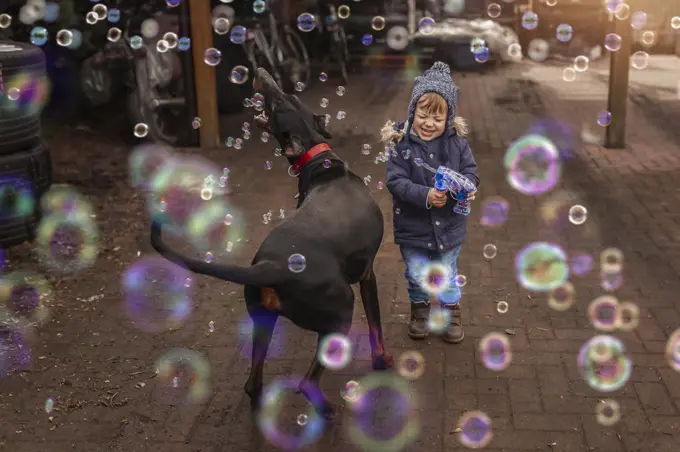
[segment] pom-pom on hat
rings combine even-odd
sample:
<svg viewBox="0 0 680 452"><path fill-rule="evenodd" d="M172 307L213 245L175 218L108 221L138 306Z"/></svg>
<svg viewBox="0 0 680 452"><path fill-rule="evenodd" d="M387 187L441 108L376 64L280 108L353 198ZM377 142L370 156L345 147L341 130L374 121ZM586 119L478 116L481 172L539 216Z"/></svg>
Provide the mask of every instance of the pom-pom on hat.
<svg viewBox="0 0 680 452"><path fill-rule="evenodd" d="M438 94L446 101L448 108L447 129L451 128L456 114L456 109L458 97L458 89L453 82L449 66L443 62L437 61L427 70L422 75L415 78L411 99L408 112L408 123L406 133L410 133L418 100L423 94L431 92Z"/></svg>

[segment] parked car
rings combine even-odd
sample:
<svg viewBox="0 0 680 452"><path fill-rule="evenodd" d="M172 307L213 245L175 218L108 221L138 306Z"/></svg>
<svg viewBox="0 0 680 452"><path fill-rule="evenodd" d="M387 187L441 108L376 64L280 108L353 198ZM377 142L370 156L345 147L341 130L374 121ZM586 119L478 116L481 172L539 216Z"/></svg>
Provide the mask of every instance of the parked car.
<svg viewBox="0 0 680 452"><path fill-rule="evenodd" d="M39 202L41 196L50 187L52 180L52 172L50 152L42 137L41 122L41 110L48 95L45 65L45 55L40 48L27 44L10 41L0 41L0 126L0 248L7 248L33 239L36 229L41 217Z"/></svg>

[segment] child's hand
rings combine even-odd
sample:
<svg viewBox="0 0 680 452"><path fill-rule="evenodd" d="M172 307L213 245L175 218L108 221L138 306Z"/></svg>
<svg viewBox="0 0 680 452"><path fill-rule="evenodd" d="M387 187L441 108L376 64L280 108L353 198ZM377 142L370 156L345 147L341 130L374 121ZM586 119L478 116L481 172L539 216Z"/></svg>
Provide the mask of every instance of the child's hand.
<svg viewBox="0 0 680 452"><path fill-rule="evenodd" d="M467 201L468 200L470 201L475 199L475 196L476 192L474 193L468 193L467 197Z"/></svg>
<svg viewBox="0 0 680 452"><path fill-rule="evenodd" d="M428 203L432 206L438 208L444 207L447 201L446 196L446 192L442 192L435 189L431 188L428 193Z"/></svg>

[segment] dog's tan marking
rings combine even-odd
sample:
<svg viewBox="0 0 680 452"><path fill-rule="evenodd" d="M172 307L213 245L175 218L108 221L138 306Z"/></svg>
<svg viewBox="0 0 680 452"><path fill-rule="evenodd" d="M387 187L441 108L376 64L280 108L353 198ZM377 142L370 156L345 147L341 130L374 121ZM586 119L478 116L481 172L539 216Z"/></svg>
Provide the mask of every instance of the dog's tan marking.
<svg viewBox="0 0 680 452"><path fill-rule="evenodd" d="M271 311L278 312L281 310L281 306L279 297L274 289L265 287L260 289L261 298L262 304L266 309Z"/></svg>

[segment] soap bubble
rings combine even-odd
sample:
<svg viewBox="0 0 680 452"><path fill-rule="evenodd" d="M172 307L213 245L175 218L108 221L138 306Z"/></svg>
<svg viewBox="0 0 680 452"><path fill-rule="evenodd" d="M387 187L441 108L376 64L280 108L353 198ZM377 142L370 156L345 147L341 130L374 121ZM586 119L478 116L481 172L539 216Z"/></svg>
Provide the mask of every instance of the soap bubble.
<svg viewBox="0 0 680 452"><path fill-rule="evenodd" d="M609 295L603 295L593 300L588 307L588 318L595 329L606 332L611 332L617 329L620 323L619 301L614 297Z"/></svg>
<svg viewBox="0 0 680 452"><path fill-rule="evenodd" d="M249 72L248 68L242 65L236 65L231 71L229 79L232 83L239 84L243 84L247 82L249 77Z"/></svg>
<svg viewBox="0 0 680 452"><path fill-rule="evenodd" d="M451 278L450 269L446 266L436 262L431 263L418 263L408 264L421 267L420 274L420 284L422 289L431 294L438 294L443 292L449 287Z"/></svg>
<svg viewBox="0 0 680 452"><path fill-rule="evenodd" d="M472 411L464 413L459 420L456 428L459 442L464 446L473 449L478 449L483 448L491 442L493 435L491 427L492 425L491 417L480 411Z"/></svg>
<svg viewBox="0 0 680 452"><path fill-rule="evenodd" d="M559 24L556 29L556 38L560 41L565 43L571 40L573 36L573 27L568 24Z"/></svg>
<svg viewBox="0 0 680 452"><path fill-rule="evenodd" d="M528 30L533 30L537 28L538 24L538 15L534 12L528 11L524 12L521 18L521 22L523 27Z"/></svg>
<svg viewBox="0 0 680 452"><path fill-rule="evenodd" d="M424 17L419 20L418 26L418 31L424 35L428 35L433 33L435 28L435 20L430 17Z"/></svg>
<svg viewBox="0 0 680 452"><path fill-rule="evenodd" d="M346 5L340 5L337 10L337 14L338 18L343 19L347 19L350 15L350 7Z"/></svg>
<svg viewBox="0 0 680 452"><path fill-rule="evenodd" d="M624 256L623 252L619 249L615 248L607 248L601 252L600 257L600 266L603 271L607 272L618 273L622 271L624 262Z"/></svg>
<svg viewBox="0 0 680 452"><path fill-rule="evenodd" d="M501 6L497 3L490 3L487 7L487 15L491 18L498 18L501 14L502 10Z"/></svg>
<svg viewBox="0 0 680 452"><path fill-rule="evenodd" d="M508 217L509 204L505 199L495 196L497 197L491 197L484 200L481 209L481 223L483 226L496 227L503 225L507 221Z"/></svg>
<svg viewBox="0 0 680 452"><path fill-rule="evenodd" d="M183 324L190 316L193 311L193 303L190 298L190 293L185 283L190 274L187 270L163 258L154 256L141 258L124 272L122 284L126 315L134 322L135 326L146 332L156 333L177 328Z"/></svg>
<svg viewBox="0 0 680 452"><path fill-rule="evenodd" d="M611 112L607 111L603 111L599 113L598 112L597 120L597 124L603 127L607 127L611 124L612 116Z"/></svg>
<svg viewBox="0 0 680 452"><path fill-rule="evenodd" d="M631 302L620 302L618 308L619 313L618 317L619 323L616 327L621 331L631 332L635 330L639 324L640 316L640 311L639 307L635 304Z"/></svg>
<svg viewBox="0 0 680 452"><path fill-rule="evenodd" d="M230 34L230 41L234 44L241 44L245 43L247 36L247 31L245 27L238 25L232 28Z"/></svg>
<svg viewBox="0 0 680 452"><path fill-rule="evenodd" d="M614 33L610 33L605 36L604 44L606 49L613 52L618 51L621 47L622 39L618 34Z"/></svg>
<svg viewBox="0 0 680 452"><path fill-rule="evenodd" d="M339 370L344 368L348 365L352 358L352 344L349 338L341 334L330 334L323 338L319 345L318 358L320 363L325 367L332 370Z"/></svg>
<svg viewBox="0 0 680 452"><path fill-rule="evenodd" d="M316 26L316 18L311 14L306 12L301 14L297 18L297 26L300 31L305 32L311 32Z"/></svg>
<svg viewBox="0 0 680 452"><path fill-rule="evenodd" d="M584 72L588 70L590 62L588 58L589 57L583 56L585 55L581 55L574 58L574 69L578 72Z"/></svg>
<svg viewBox="0 0 680 452"><path fill-rule="evenodd" d="M677 329L670 335L666 345L665 352L665 356L671 368L676 371L680 373L680 329Z"/></svg>
<svg viewBox="0 0 680 452"><path fill-rule="evenodd" d="M548 299L548 306L553 309L560 312L568 310L573 305L574 301L575 289L572 283L565 281L564 283L553 289L549 292Z"/></svg>
<svg viewBox="0 0 680 452"><path fill-rule="evenodd" d="M356 402L352 404L352 418L347 427L347 436L360 450L369 451L398 451L403 449L418 438L421 426L420 419L421 412L408 381L398 375L386 373L373 373L359 380L360 394ZM387 431L377 426L375 420L377 414L387 421L388 425L395 426Z"/></svg>
<svg viewBox="0 0 680 452"><path fill-rule="evenodd" d="M544 292L552 290L560 286L567 280L569 271L566 254L558 245L546 242L534 242L525 247L516 254L515 261L518 282L524 287L529 290L540 292Z"/></svg>
<svg viewBox="0 0 680 452"><path fill-rule="evenodd" d="M631 27L637 30L640 30L644 28L647 22L647 14L642 11L635 11L631 16Z"/></svg>
<svg viewBox="0 0 680 452"><path fill-rule="evenodd" d="M483 364L487 369L495 371L501 371L508 368L512 360L512 354L508 337L505 334L492 332L486 335L480 340L479 347L479 353Z"/></svg>
<svg viewBox="0 0 680 452"><path fill-rule="evenodd" d="M563 69L563 73L562 77L564 81L569 82L573 82L576 78L576 72L574 68L572 67L567 67Z"/></svg>
<svg viewBox="0 0 680 452"><path fill-rule="evenodd" d="M553 189L560 180L562 172L562 164L559 151L555 145L548 139L539 135L527 135L512 143L506 152L504 159L504 164L507 171L507 179L509 184L518 191L526 195L537 195L545 193Z"/></svg>
<svg viewBox="0 0 680 452"><path fill-rule="evenodd" d="M422 354L417 351L408 351L401 354L397 362L396 370L399 375L408 380L416 380L424 374L425 370L425 359Z"/></svg>
<svg viewBox="0 0 680 452"><path fill-rule="evenodd" d="M649 61L649 54L644 51L636 51L631 57L631 65L634 69L641 70L647 68Z"/></svg>
<svg viewBox="0 0 680 452"><path fill-rule="evenodd" d="M157 397L161 397L164 404L176 404L198 405L204 403L211 394L211 373L210 364L204 356L197 352L186 349L174 349L162 356L154 365L157 372L157 384L161 388Z"/></svg>
<svg viewBox="0 0 680 452"><path fill-rule="evenodd" d="M587 218L587 209L580 205L574 205L569 209L568 216L570 222L575 225L580 225L584 224Z"/></svg>
<svg viewBox="0 0 680 452"><path fill-rule="evenodd" d="M296 273L300 273L305 270L306 266L306 258L301 254L295 253L290 256L288 260L288 268L291 272Z"/></svg>
<svg viewBox="0 0 680 452"><path fill-rule="evenodd" d="M608 399L599 401L595 408L596 421L601 425L608 427L616 424L621 418L620 404L614 400Z"/></svg>
<svg viewBox="0 0 680 452"><path fill-rule="evenodd" d="M483 249L483 255L485 259L490 260L494 259L496 257L497 253L497 248L495 245L491 244L486 244Z"/></svg>
<svg viewBox="0 0 680 452"><path fill-rule="evenodd" d="M451 321L451 310L438 307L431 307L428 317L428 330L435 334L443 333L448 327Z"/></svg>
<svg viewBox="0 0 680 452"><path fill-rule="evenodd" d="M626 349L621 340L613 336L601 335L592 338L584 343L579 352L577 359L577 367L585 381L592 389L603 392L612 392L623 388L628 381L632 372L632 362L626 354Z"/></svg>
<svg viewBox="0 0 680 452"><path fill-rule="evenodd" d="M266 387L262 395L262 406L257 414L258 426L264 437L275 446L284 450L296 450L314 444L324 431L325 419L316 412L311 403L306 413L298 415L292 432L286 432L280 427L284 404L289 394L298 390L299 382L293 379L283 378L278 378ZM315 389L310 394L317 404L321 402L322 395Z"/></svg>
<svg viewBox="0 0 680 452"><path fill-rule="evenodd" d="M222 56L220 51L214 48L207 48L204 53L204 62L208 65L213 67L218 65L221 61Z"/></svg>
<svg viewBox="0 0 680 452"><path fill-rule="evenodd" d="M384 17L380 16L375 16L371 21L371 25L373 30L378 31L384 30L386 22Z"/></svg>

